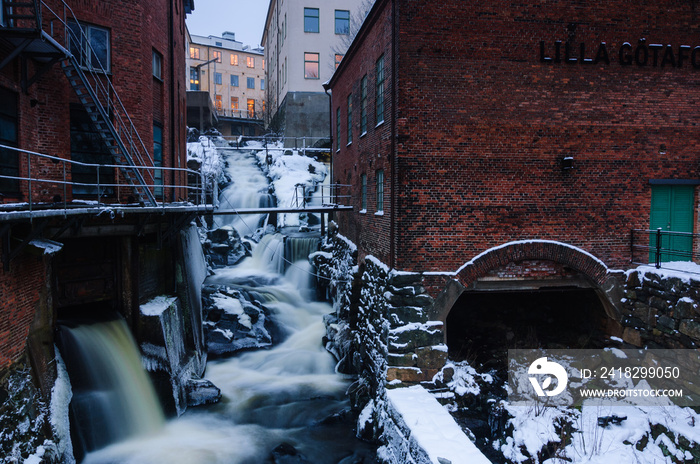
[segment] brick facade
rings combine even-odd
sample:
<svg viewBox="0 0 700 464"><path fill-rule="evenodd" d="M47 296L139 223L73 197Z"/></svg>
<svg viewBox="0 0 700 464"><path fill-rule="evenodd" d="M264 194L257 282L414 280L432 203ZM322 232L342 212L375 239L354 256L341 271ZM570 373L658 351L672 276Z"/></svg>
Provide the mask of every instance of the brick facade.
<svg viewBox="0 0 700 464"><path fill-rule="evenodd" d="M508 4L487 2L379 0L332 80L334 138L337 107L341 115L341 149L334 154L334 181L353 185L355 212L339 214L340 231L358 245L361 255L372 254L399 270L452 272L484 251L517 240L561 241L586 251L611 268L630 268L630 230L650 228L651 180L696 182L700 130L697 126L696 88L700 80L699 22L694 20L698 12L693 4L677 0L635 5L617 1L600 4L578 1ZM369 132L360 138L359 84L366 73L373 89L375 60L382 52L386 55L385 124L374 128L374 91L369 91ZM381 168L385 174L384 215L374 215L374 173ZM346 147L347 95L353 93L353 143ZM367 213L360 213L360 175L367 173ZM573 169L563 169L563 159L573 157Z"/></svg>

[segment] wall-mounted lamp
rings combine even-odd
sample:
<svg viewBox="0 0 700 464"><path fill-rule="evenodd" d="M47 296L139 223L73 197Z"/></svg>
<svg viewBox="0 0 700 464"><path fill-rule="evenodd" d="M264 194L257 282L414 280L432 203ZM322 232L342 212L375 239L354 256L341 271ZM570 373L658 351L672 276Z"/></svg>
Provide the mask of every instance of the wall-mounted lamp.
<svg viewBox="0 0 700 464"><path fill-rule="evenodd" d="M561 161L561 166L563 170L570 170L574 168L573 164L574 160L573 156L565 156Z"/></svg>

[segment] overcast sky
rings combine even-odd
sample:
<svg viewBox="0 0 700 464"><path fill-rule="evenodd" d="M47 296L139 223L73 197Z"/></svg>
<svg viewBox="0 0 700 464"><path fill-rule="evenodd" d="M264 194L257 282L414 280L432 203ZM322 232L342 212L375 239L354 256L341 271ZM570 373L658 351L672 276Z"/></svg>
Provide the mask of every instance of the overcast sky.
<svg viewBox="0 0 700 464"><path fill-rule="evenodd" d="M186 23L191 34L203 36L221 36L224 31L234 32L237 40L246 45L254 46L259 45L262 37L266 14L269 4L269 0L194 0L194 12L186 16Z"/></svg>

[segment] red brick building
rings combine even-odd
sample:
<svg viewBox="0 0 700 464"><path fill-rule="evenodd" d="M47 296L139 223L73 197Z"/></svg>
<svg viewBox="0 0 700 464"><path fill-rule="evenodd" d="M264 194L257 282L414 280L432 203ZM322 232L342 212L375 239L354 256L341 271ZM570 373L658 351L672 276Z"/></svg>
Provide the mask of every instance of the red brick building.
<svg viewBox="0 0 700 464"><path fill-rule="evenodd" d="M700 138L696 92L700 77L700 26L694 6L677 0L631 6L624 2L597 4L582 1L536 2L508 5L486 2L378 0L329 85L333 94L334 181L355 186L355 213L339 215L340 231L359 245L361 253L373 254L395 269L414 271L454 271L485 250L518 240L550 240L573 245L597 257L612 268L630 268L630 229L668 228L688 232L695 232L695 187L699 182L697 144ZM674 209L671 220L659 220L669 195Z"/></svg>
<svg viewBox="0 0 700 464"><path fill-rule="evenodd" d="M185 96L185 17L194 7L193 0L96 0L23 2L1 0L0 7L0 254L0 384L6 369L22 359L29 347L32 364L42 374L53 355L52 331L58 311L87 304L121 312L131 323L140 303L153 296L174 291L174 252L165 245L193 218L193 208L183 207L182 200L187 200Z"/></svg>

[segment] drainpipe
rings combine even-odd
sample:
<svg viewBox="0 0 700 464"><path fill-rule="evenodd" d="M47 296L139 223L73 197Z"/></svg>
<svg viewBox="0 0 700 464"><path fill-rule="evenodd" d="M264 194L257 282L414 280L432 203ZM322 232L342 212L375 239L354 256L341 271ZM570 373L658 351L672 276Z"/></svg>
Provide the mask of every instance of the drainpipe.
<svg viewBox="0 0 700 464"><path fill-rule="evenodd" d="M175 81L174 74L175 70L174 59L174 47L175 49L173 24L174 20L173 1L180 1L178 0L171 0L169 3L169 23L168 27L169 41L169 71L170 77L169 82L170 116L170 139L172 167L175 167L175 159L177 159L177 167L180 168L180 152L176 157L176 137L175 114L179 113L175 107ZM175 171L170 169L171 201L176 201ZM165 180L165 175L161 177Z"/></svg>
<svg viewBox="0 0 700 464"><path fill-rule="evenodd" d="M329 85L329 81L322 84L325 92L328 97L329 105L329 134L330 146L329 150L330 170L330 184L331 190L329 193L335 204L336 191L333 188L334 181L333 174L333 141L332 100L332 96L329 92L330 88ZM333 219L332 212L328 212L328 222ZM322 219L324 213L321 213ZM323 229L321 232L323 233Z"/></svg>
<svg viewBox="0 0 700 464"><path fill-rule="evenodd" d="M391 193L390 238L390 254L389 259L391 268L396 268L395 243L396 227L395 223L396 219L397 188L398 184L397 180L396 167L397 163L396 159L397 155L396 133L397 91L398 84L397 79L398 58L397 53L397 36L398 30L397 9L396 0L392 0L392 36L391 40L392 52L392 80L391 103L391 157L390 161L391 177Z"/></svg>

